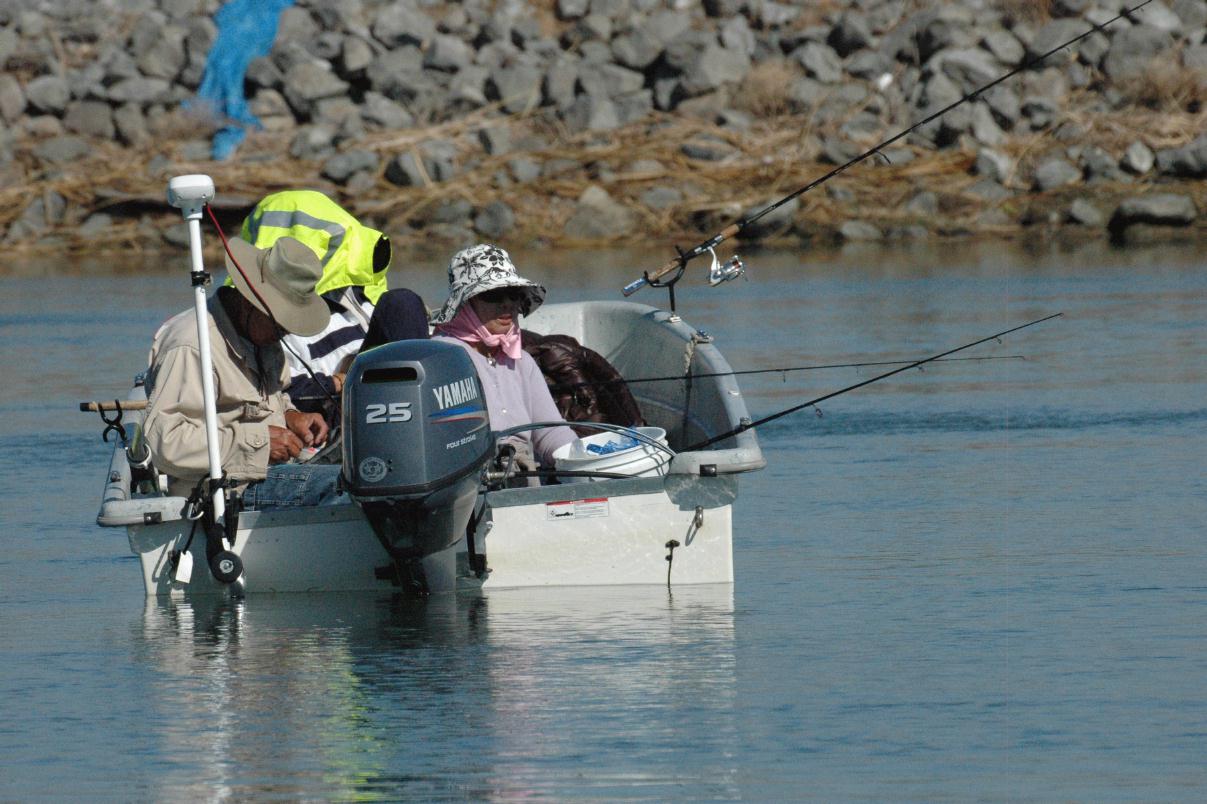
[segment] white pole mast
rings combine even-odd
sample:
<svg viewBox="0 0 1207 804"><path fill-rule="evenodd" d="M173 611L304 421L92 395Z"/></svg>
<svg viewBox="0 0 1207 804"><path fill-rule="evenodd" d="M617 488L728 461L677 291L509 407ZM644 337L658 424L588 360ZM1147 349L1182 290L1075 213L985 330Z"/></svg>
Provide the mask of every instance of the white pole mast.
<svg viewBox="0 0 1207 804"><path fill-rule="evenodd" d="M216 195L212 179L206 175L195 174L173 177L168 183L168 200L171 205L180 209L188 227L190 244L191 271L201 364L203 398L210 478L217 482L222 476L215 394L206 292L210 279L203 266L200 227L204 206ZM221 487L214 487L212 500L215 523L221 521L225 514L225 498Z"/></svg>

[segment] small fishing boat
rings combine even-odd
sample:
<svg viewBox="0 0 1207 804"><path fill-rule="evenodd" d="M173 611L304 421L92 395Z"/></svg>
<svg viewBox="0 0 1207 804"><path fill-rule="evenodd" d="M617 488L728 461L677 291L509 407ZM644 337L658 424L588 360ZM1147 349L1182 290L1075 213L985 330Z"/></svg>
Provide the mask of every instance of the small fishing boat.
<svg viewBox="0 0 1207 804"><path fill-rule="evenodd" d="M626 379L661 378L629 386L648 428L599 427L619 452L571 456L538 485L516 485L514 467L489 425L476 374L459 347L428 341L402 341L365 352L354 361L345 385L340 440L311 459L339 462L348 504L270 511L205 510L204 501L171 495L141 440L139 425L146 397L138 377L125 403L88 403L80 407L99 410L117 435L97 523L126 529L131 551L139 557L146 595L382 590L398 587L423 594L468 589L577 585L732 583L732 514L740 474L766 465L737 382L712 337L686 323L674 312L621 300L544 305L525 320L525 328L540 334L567 334L604 357ZM196 221L213 191L196 177L187 177L168 197ZM199 272L200 247L193 248L194 276Z"/></svg>

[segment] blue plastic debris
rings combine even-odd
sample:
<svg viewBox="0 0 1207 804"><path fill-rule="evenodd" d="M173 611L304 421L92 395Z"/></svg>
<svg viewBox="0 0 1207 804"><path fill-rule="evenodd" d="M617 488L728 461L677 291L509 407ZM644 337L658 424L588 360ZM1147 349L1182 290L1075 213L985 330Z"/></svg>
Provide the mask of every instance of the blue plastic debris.
<svg viewBox="0 0 1207 804"><path fill-rule="evenodd" d="M248 126L260 127L259 121L248 109L243 89L247 68L253 59L267 55L272 49L281 12L295 0L230 0L213 16L219 32L208 55L201 85L198 91L198 100L209 108L210 113L227 124L215 134L212 143L212 155L215 161L228 158L244 138Z"/></svg>
<svg viewBox="0 0 1207 804"><path fill-rule="evenodd" d="M627 436L618 441L609 440L603 444L588 444L586 447L587 451L594 454L603 455L611 454L633 448L639 445L638 439Z"/></svg>

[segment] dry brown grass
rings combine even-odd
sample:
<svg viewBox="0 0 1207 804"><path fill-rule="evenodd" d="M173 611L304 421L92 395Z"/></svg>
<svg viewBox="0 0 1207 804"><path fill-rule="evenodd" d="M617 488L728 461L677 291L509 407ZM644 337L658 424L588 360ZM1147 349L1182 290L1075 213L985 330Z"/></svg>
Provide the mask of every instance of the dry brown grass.
<svg viewBox="0 0 1207 804"><path fill-rule="evenodd" d="M1195 113L1207 106L1207 73L1183 66L1177 53L1170 53L1153 59L1143 73L1131 79L1118 82L1118 88L1125 98L1135 105L1161 112L1182 112Z"/></svg>
<svg viewBox="0 0 1207 804"><path fill-rule="evenodd" d="M137 153L106 143L97 144L94 155L57 171L43 172L25 144L18 147L19 172L0 192L0 232L20 218L35 193L55 192L69 200L69 218L57 231L60 244L40 242L37 235L8 244L11 250L74 250L98 253L130 248L151 251L165 247L157 236L181 220L163 201L163 186L169 174L209 173L220 191L216 204L230 231L258 198L278 190L305 186L326 192L354 214L388 231L402 249L434 248L439 233L423 227L436 207L453 199L467 199L476 209L501 199L515 212L516 229L505 238L511 245L562 243L565 223L575 211L577 198L589 184L598 184L639 217L636 233L617 235L617 239L674 242L712 235L749 209L763 206L819 178L834 166L820 163L807 114L758 119L747 131L723 130L703 120L663 116L613 132L568 136L539 115L502 117L483 114L440 125L375 135L348 146L375 150L383 157L374 183L362 192L352 193L321 178L319 164L287 158L281 135L263 131L250 136L233 161L188 163L180 158L179 141L158 141L147 152ZM834 178L833 183L801 196L796 231L824 231L856 216L885 226L916 222L904 203L925 188L956 199L926 225L940 232L976 229L983 205L961 194L970 182L971 152L918 150L913 162L887 166L871 158ZM1207 111L1158 113L1135 107L1107 114L1078 111L1075 98L1067 115L1087 129L1086 141L1117 153L1139 138L1155 149L1185 145L1207 127ZM420 187L398 187L384 180L385 163L396 153L421 148L427 140L448 140L458 148L461 172L451 180ZM483 125L511 125L513 142L534 132L550 143L543 149L492 156L483 154L475 133ZM564 159L566 170L521 184L507 180L510 161L519 155L545 164ZM705 134L726 142L733 152L721 161L692 160L681 151L682 143ZM1002 148L1022 163L1053 142L1049 132L1013 136ZM642 202L643 193L656 186L677 188L683 200L669 209L652 209ZM113 226L84 238L75 233L83 216L98 210L113 214ZM633 167L636 160L656 160L660 167ZM831 196L828 187L845 188L847 199ZM216 239L207 238L207 249L217 249Z"/></svg>
<svg viewBox="0 0 1207 804"><path fill-rule="evenodd" d="M1035 25L1046 23L1052 18L1052 0L997 0L996 6L1006 18L1013 21Z"/></svg>
<svg viewBox="0 0 1207 804"><path fill-rule="evenodd" d="M802 75L800 68L793 62L786 59L770 59L754 65L746 75L733 101L735 107L761 118L771 118L780 117L789 113L793 105L790 96L791 87Z"/></svg>
<svg viewBox="0 0 1207 804"><path fill-rule="evenodd" d="M825 23L836 15L850 9L850 4L842 0L810 0L806 2L788 3L799 8L800 14L786 27L790 30L804 28Z"/></svg>

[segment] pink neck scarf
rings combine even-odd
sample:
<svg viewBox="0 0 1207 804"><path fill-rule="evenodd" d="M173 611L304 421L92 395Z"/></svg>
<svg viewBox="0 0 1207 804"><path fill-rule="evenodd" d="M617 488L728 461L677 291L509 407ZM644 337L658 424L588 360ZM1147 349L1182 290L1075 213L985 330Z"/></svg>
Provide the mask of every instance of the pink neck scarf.
<svg viewBox="0 0 1207 804"><path fill-rule="evenodd" d="M519 360L522 351L520 330L514 320L509 330L502 334L494 334L488 331L475 312L467 301L461 305L456 314L451 320L435 327L436 333L454 337L469 343L481 343L491 350L501 349L504 354L513 361Z"/></svg>

